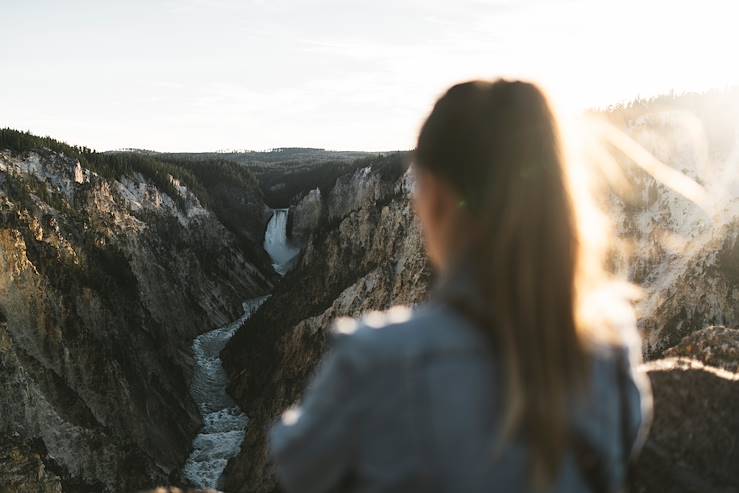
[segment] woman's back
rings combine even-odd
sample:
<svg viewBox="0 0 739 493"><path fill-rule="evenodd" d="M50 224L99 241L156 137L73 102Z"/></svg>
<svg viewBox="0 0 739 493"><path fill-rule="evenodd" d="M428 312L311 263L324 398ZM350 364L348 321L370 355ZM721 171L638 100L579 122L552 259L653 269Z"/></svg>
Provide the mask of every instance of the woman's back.
<svg viewBox="0 0 739 493"><path fill-rule="evenodd" d="M567 159L555 116L542 90L528 82L499 80L466 82L451 87L436 103L421 129L413 156L414 202L429 259L440 277L431 302L411 317L402 308L368 316L359 329L354 322L340 322L337 330L354 334L340 338L306 395L302 411L288 413L274 431L272 448L283 483L291 491L355 490L360 491L619 491L625 475L625 458L635 442L642 422L642 399L631 366L639 353L632 307L606 268L607 222L589 197L585 170ZM634 358L618 347L628 343Z"/></svg>
<svg viewBox="0 0 739 493"><path fill-rule="evenodd" d="M461 492L530 491L529 459L524 440L514 440L501 448L499 432L502 412L501 371L485 334L445 304L432 302L418 309L409 320L399 322L398 308L386 314L375 313L362 323L342 329L346 334L338 334L334 348L308 393L299 418L290 414L272 430L272 449L280 481L290 491L327 491L337 487L342 491L457 491ZM633 444L642 421L640 397L622 352L606 349L593 357L590 386L579 402L572 401L572 423L577 439L564 461L561 473L550 491L584 492L592 489L578 454L591 453L586 459L606 466L607 484L615 492L623 482L624 437L621 424L629 422L628 441ZM619 384L618 371L626 371L625 387ZM621 400L622 386L626 389L627 406ZM621 410L628 409L630 415L624 421Z"/></svg>

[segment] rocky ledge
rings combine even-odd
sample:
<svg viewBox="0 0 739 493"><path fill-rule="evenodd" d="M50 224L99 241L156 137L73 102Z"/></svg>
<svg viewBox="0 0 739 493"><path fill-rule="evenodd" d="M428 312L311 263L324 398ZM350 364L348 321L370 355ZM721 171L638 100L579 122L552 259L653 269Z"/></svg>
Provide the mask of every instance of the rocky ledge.
<svg viewBox="0 0 739 493"><path fill-rule="evenodd" d="M648 439L635 467L634 491L644 493L669 491L674 493L735 492L739 484L739 374L703 364L699 361L683 358L668 358L651 362L645 366L653 388L655 417Z"/></svg>
<svg viewBox="0 0 739 493"><path fill-rule="evenodd" d="M739 374L737 366L739 358L739 329L720 327L707 327L685 337L679 344L665 352L670 358L654 361L645 365L653 387L655 418L647 442L636 466L634 491L641 492L669 491L677 493L734 492L739 489Z"/></svg>

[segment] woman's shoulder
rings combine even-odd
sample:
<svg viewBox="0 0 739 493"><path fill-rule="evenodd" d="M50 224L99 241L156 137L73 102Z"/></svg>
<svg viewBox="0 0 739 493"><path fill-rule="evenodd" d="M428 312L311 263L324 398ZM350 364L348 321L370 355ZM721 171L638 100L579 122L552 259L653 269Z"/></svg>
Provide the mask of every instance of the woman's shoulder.
<svg viewBox="0 0 739 493"><path fill-rule="evenodd" d="M376 352L387 355L394 353L401 352L416 341L420 328L427 325L429 315L425 306L413 307L402 305L397 305L383 311L376 310L369 312L358 318L341 317L334 321L331 331L334 346L345 351L356 351L363 354Z"/></svg>
<svg viewBox="0 0 739 493"><path fill-rule="evenodd" d="M403 306L396 306L384 311L372 311L357 319L343 317L336 320L332 328L333 347L358 364L365 365L380 361L384 363L421 356L425 354L466 348L479 349L482 334L449 308L438 303L426 303L415 307Z"/></svg>

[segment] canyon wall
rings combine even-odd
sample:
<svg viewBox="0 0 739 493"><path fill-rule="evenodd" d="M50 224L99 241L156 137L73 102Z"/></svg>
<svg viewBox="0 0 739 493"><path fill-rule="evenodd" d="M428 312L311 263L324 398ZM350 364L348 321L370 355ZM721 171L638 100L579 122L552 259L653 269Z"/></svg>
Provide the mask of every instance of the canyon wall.
<svg viewBox="0 0 739 493"><path fill-rule="evenodd" d="M272 274L246 256L238 237L179 180L170 176L167 192L139 172L129 171L115 178L104 177L82 165L78 159L40 147L30 151L0 150L0 396L0 437L0 490L7 491L128 492L176 480L201 421L189 393L192 368L191 342L194 336L239 317L242 300L271 290ZM258 188L240 191L264 208Z"/></svg>
<svg viewBox="0 0 739 493"><path fill-rule="evenodd" d="M693 331L714 324L733 326L739 324L739 157L739 138L732 134L710 139L712 127L703 127L683 111L673 109L638 115L626 122L624 131L659 160L696 181L704 188L704 195L699 203L689 200L634 165L624 167L631 188L620 198L614 199L611 205L612 217L616 220L617 234L631 252L628 262L628 277L644 288L645 299L637 306L640 325L644 336L645 353L649 358L657 357Z"/></svg>

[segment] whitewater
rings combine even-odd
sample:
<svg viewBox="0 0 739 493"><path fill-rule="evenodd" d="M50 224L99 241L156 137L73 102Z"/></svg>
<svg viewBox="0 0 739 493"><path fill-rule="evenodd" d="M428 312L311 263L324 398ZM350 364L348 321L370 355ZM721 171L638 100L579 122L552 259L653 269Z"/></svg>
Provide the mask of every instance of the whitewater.
<svg viewBox="0 0 739 493"><path fill-rule="evenodd" d="M204 425L200 432L193 441L193 449L184 467L184 477L190 483L199 488L217 488L222 474L229 459L238 453L243 440L248 419L226 392L228 380L219 355L228 341L240 327L269 296L264 296L248 300L243 303L244 312L240 318L229 324L196 337L193 343L193 351L196 363L191 390L191 394L199 409Z"/></svg>
<svg viewBox="0 0 739 493"><path fill-rule="evenodd" d="M287 228L289 209L274 209L273 214L269 222L265 233L264 248L272 259L273 267L278 274L284 276L293 265L300 248L291 245L287 237Z"/></svg>

